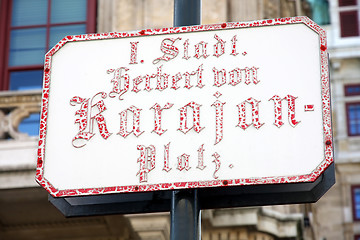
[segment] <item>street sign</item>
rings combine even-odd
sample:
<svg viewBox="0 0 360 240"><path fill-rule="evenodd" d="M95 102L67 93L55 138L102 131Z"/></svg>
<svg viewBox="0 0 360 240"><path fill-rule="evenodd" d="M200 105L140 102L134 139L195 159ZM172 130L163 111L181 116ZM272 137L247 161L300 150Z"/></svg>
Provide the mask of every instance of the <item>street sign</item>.
<svg viewBox="0 0 360 240"><path fill-rule="evenodd" d="M248 185L307 183L315 182L333 162L333 148L331 128L330 97L326 36L325 32L306 16L241 23L232 23L147 30L128 33L115 33L93 34L66 37L47 53L45 58L44 83L37 172L36 179L53 197L59 197L196 188L229 187Z"/></svg>

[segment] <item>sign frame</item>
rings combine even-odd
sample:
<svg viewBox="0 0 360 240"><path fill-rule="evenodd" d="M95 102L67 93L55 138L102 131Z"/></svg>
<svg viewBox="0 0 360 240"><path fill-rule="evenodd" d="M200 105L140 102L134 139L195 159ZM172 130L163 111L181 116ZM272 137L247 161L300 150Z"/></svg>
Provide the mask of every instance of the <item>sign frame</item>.
<svg viewBox="0 0 360 240"><path fill-rule="evenodd" d="M289 204L316 203L335 183L335 168L333 162L315 182L297 183L291 183L249 186L193 189L180 191L197 191L197 200L200 209L209 209L228 208L258 206ZM112 214L132 214L143 213L166 212L171 211L172 193L171 189L166 191L143 192L135 193L82 196L62 197L54 197L49 194L48 199L65 217L94 216Z"/></svg>
<svg viewBox="0 0 360 240"><path fill-rule="evenodd" d="M326 38L326 34L324 30L307 17L294 17L292 18L285 18L265 20L241 23L228 23L208 25L190 26L137 31L129 33L113 33L91 34L72 36L67 36L46 54L45 59L42 108L40 128L36 181L42 186L54 197L62 197L109 194L116 193L131 193L180 189L204 188L225 187L232 187L248 185L265 185L282 184L305 183L313 183L320 177L333 162L333 146L331 120L330 91L328 61ZM69 42L133 37L180 33L209 31L225 29L238 29L267 26L284 25L287 24L304 24L319 35L320 47L320 63L322 94L322 112L324 128L324 139L323 139L325 154L325 158L320 165L309 174L293 176L268 177L237 179L227 179L198 182L181 182L169 184L163 184L120 186L112 186L96 188L71 189L61 190L55 188L44 176L44 162L46 139L49 96L51 93L50 89L51 75L51 64L52 56L62 47Z"/></svg>

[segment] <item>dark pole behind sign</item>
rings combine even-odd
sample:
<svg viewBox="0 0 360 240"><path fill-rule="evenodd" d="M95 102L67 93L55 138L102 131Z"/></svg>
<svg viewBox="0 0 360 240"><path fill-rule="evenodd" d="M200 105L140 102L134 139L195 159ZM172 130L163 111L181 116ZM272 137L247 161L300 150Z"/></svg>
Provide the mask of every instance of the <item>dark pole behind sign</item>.
<svg viewBox="0 0 360 240"><path fill-rule="evenodd" d="M171 201L171 229L170 236L171 240L196 240L201 239L201 222L200 209L198 197L198 191L196 190L181 190L172 192ZM174 0L174 27L197 25L201 25L201 0Z"/></svg>
<svg viewBox="0 0 360 240"><path fill-rule="evenodd" d="M198 195L198 191L196 190L187 190L173 191L171 199L171 229L170 234L171 240L182 240L186 239L191 240L196 240L201 239L201 219L199 203Z"/></svg>
<svg viewBox="0 0 360 240"><path fill-rule="evenodd" d="M187 26L196 25L200 25L201 23L201 0L174 0L174 27Z"/></svg>

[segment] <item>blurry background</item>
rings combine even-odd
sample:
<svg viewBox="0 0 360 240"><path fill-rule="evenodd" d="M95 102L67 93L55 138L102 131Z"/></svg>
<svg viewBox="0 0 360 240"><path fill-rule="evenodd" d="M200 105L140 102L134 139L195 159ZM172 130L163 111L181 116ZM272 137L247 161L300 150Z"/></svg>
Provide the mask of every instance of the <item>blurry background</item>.
<svg viewBox="0 0 360 240"><path fill-rule="evenodd" d="M47 201L47 192L38 186L35 181L36 157L44 54L55 44L66 35L101 32L126 31L154 28L172 27L173 21L173 0L0 0L0 240L27 239L117 240L140 239L169 239L170 225L169 213L88 217L67 219ZM305 15L311 18L327 31L330 59L336 171L336 184L316 204L308 204L210 210L202 211L202 240L288 240L292 239L327 240L360 240L360 37L359 24L360 4L358 0L202 0L202 24L243 21Z"/></svg>

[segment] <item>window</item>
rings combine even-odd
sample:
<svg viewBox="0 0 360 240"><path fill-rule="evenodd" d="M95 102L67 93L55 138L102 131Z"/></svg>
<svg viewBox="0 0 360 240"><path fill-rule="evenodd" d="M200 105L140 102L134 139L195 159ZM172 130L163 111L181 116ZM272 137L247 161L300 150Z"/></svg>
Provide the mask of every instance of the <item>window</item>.
<svg viewBox="0 0 360 240"><path fill-rule="evenodd" d="M349 98L346 104L347 124L348 136L360 136L360 101L349 102ZM360 99L360 84L353 84L351 85L346 85L344 89L345 95L347 97L355 97L354 100Z"/></svg>
<svg viewBox="0 0 360 240"><path fill-rule="evenodd" d="M345 86L345 96L352 96L359 95L360 97L360 84L352 84L354 85L349 85Z"/></svg>
<svg viewBox="0 0 360 240"><path fill-rule="evenodd" d="M359 9L360 7L358 3L358 0L339 0L339 16L341 33L341 37L350 37L359 36L359 13L360 13Z"/></svg>
<svg viewBox="0 0 360 240"><path fill-rule="evenodd" d="M39 89L42 85L42 74L44 58L45 53L60 40L67 35L83 34L95 31L95 18L96 0L3 0L1 3L1 20L6 22L1 27L0 47L6 48L2 50L4 58L0 63L3 65L1 75L0 89L5 90L18 90Z"/></svg>
<svg viewBox="0 0 360 240"><path fill-rule="evenodd" d="M45 53L64 37L68 35L74 35L95 32L96 14L96 0L2 0L0 3L0 90L22 90L41 89L42 85L43 66ZM39 114L31 114L30 117L24 120L19 127L20 131L26 132L30 135L38 135Z"/></svg>
<svg viewBox="0 0 360 240"><path fill-rule="evenodd" d="M352 201L353 217L353 221L360 221L360 185L355 185L357 186L352 186L351 191L352 189Z"/></svg>
<svg viewBox="0 0 360 240"><path fill-rule="evenodd" d="M348 131L348 135L351 136L360 136L360 102L356 102L358 103L347 103L346 105L347 117Z"/></svg>
<svg viewBox="0 0 360 240"><path fill-rule="evenodd" d="M328 0L308 0L306 1L310 4L311 10L311 17L317 24L321 25L325 25L330 24L329 4Z"/></svg>

